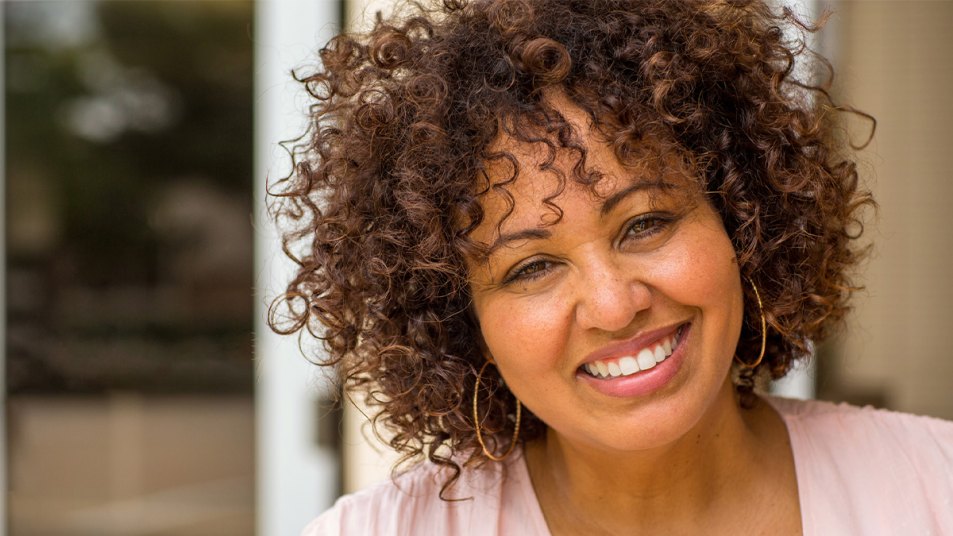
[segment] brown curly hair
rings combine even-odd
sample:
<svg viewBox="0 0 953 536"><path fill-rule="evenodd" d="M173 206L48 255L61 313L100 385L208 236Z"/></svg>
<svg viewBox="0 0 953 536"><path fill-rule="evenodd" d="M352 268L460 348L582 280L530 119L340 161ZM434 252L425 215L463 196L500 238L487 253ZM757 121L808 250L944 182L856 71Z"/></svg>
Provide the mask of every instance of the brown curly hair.
<svg viewBox="0 0 953 536"><path fill-rule="evenodd" d="M575 150L579 161L571 181L593 182L570 124L544 97L554 87L589 115L621 161L632 161L651 140L665 140L688 156L710 202L720 214L736 252L741 273L758 284L769 328L766 356L756 370L739 369L735 380L740 393L750 395L755 376L781 377L843 318L853 289L848 273L862 252L851 244L860 233L859 208L873 202L860 186L849 146L834 131L834 112L848 109L833 104L826 90L829 84L795 79L795 57L807 52L803 36L817 29L800 22L788 10L777 13L757 0L444 0L436 5L409 4L388 21L379 17L369 34L337 36L320 53L321 67L300 78L313 98L310 129L293 150L295 172L272 187L272 211L284 231L284 248L299 267L286 292L273 303L269 322L279 333L307 333L323 341L329 355L318 363L335 367L344 388L367 391L377 410L374 421L391 431L390 445L410 460L423 456L452 469L451 483L462 470L457 462L481 460L470 409L476 372L485 360L479 326L473 314L465 259L481 252L468 235L482 220L481 196L496 188L485 179L488 162L510 160L514 181L520 167L514 156L494 150L494 141L505 136L559 150ZM512 433L515 403L492 366L484 379L493 392L481 393L488 416L482 427L494 446L504 447ZM746 284L746 318L736 355L745 362L755 361L762 341L754 293ZM520 441L538 438L546 428L533 414L524 414ZM558 213L557 190L548 200Z"/></svg>

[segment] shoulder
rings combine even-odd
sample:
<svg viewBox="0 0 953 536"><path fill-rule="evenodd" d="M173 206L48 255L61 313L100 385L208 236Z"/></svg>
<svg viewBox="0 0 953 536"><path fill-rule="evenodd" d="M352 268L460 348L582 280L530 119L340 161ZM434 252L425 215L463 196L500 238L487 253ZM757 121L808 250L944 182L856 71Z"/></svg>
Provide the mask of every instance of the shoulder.
<svg viewBox="0 0 953 536"><path fill-rule="evenodd" d="M879 534L887 527L906 533L927 533L953 528L953 444L953 422L932 418L879 409L818 401L802 401L768 398L769 403L780 413L788 429L795 465L805 522L828 530L835 526L852 533Z"/></svg>
<svg viewBox="0 0 953 536"><path fill-rule="evenodd" d="M931 417L914 415L869 407L860 407L821 401L802 401L770 397L769 402L776 408L786 423L795 453L821 462L826 456L840 463L848 463L853 460L880 461L905 468L933 473L940 468L951 477L948 481L953 483L953 444L953 422Z"/></svg>
<svg viewBox="0 0 953 536"><path fill-rule="evenodd" d="M396 477L355 493L340 497L332 507L307 526L302 536L325 536L342 534L403 534L402 526L410 523L423 524L426 520L434 518L440 509L442 484L452 476L451 470L426 462L417 465ZM451 499L467 499L458 496L451 491ZM458 490L459 485L455 485L451 490Z"/></svg>
<svg viewBox="0 0 953 536"><path fill-rule="evenodd" d="M458 479L443 492L444 486L452 475L452 470L427 462L419 464L396 477L359 492L341 497L333 506L306 527L301 536L436 534L497 534L496 529L524 516L514 516L511 510L525 504L526 483L515 460L504 464L488 463L478 468L462 468ZM510 527L521 533L532 534L519 531L519 527ZM507 512L501 508L505 503Z"/></svg>
<svg viewBox="0 0 953 536"><path fill-rule="evenodd" d="M858 407L847 404L813 400L806 401L768 397L771 405L780 413L791 434L809 434L814 443L834 448L848 448L856 446L869 450L886 449L901 447L912 449L921 454L933 454L943 457L953 456L953 422L932 417L915 415L870 407Z"/></svg>

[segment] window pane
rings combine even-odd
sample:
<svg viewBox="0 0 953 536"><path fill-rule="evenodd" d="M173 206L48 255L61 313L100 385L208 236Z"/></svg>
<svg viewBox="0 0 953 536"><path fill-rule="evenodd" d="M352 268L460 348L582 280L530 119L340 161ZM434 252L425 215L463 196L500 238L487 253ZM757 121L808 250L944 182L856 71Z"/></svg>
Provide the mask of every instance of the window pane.
<svg viewBox="0 0 953 536"><path fill-rule="evenodd" d="M67 1L5 1L7 247L8 277L7 394L9 398L10 527L12 534L249 534L253 531L252 276L252 6L250 1Z"/></svg>

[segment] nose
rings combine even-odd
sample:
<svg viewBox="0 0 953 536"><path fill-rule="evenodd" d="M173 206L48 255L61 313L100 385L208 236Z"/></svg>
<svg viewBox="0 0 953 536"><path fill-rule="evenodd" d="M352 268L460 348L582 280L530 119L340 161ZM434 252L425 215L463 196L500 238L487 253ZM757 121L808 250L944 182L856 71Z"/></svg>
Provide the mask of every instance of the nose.
<svg viewBox="0 0 953 536"><path fill-rule="evenodd" d="M621 264L612 258L592 259L578 274L575 314L577 324L584 329L597 329L609 332L619 331L631 326L639 312L646 310L651 305L651 292L649 287L642 279L634 267Z"/></svg>

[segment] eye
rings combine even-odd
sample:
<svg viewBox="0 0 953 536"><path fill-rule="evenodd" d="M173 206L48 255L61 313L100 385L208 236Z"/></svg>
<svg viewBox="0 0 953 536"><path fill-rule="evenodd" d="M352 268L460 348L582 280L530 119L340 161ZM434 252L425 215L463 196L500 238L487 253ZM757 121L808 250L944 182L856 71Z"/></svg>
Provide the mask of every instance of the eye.
<svg viewBox="0 0 953 536"><path fill-rule="evenodd" d="M553 263L546 260L532 260L518 266L509 272L503 281L504 285L515 282L526 282L534 280L544 276L551 268Z"/></svg>
<svg viewBox="0 0 953 536"><path fill-rule="evenodd" d="M652 213L639 216L630 221L622 239L640 239L649 237L665 229L671 222L673 218L664 214Z"/></svg>

